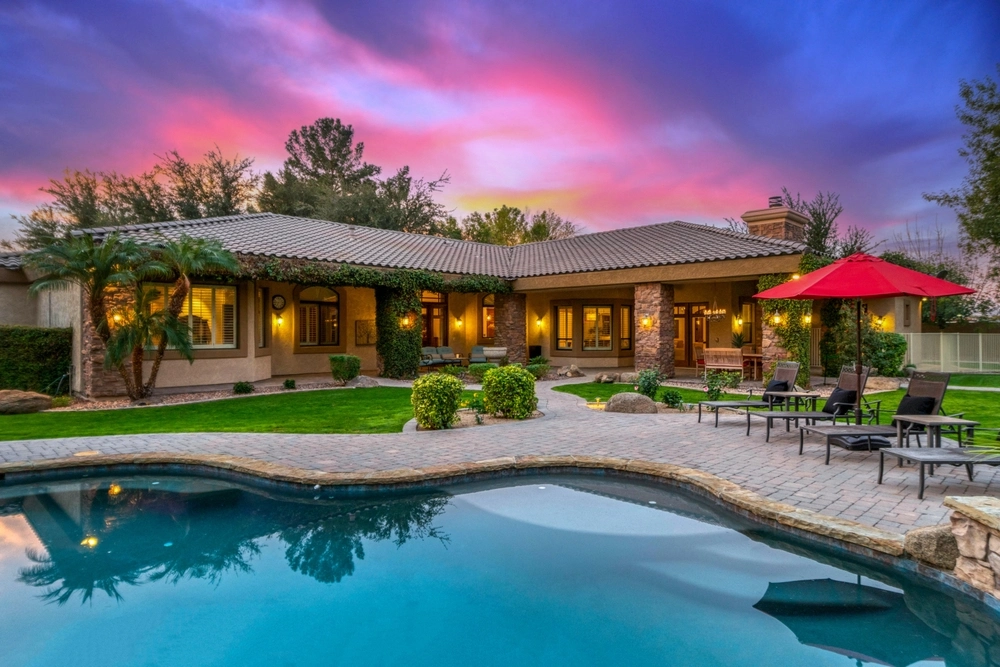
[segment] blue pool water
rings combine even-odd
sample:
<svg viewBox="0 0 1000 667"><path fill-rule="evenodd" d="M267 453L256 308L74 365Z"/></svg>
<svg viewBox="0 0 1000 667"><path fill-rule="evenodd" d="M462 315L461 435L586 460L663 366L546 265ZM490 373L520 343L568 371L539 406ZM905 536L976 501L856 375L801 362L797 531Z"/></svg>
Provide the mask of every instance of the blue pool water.
<svg viewBox="0 0 1000 667"><path fill-rule="evenodd" d="M148 476L103 478L0 487L0 665L809 665L910 664L989 665L989 632L1000 638L995 617L974 602L926 587L882 569L813 550L737 518L692 496L653 485L593 476L529 477L449 487L445 490L345 499L305 496L211 479Z"/></svg>

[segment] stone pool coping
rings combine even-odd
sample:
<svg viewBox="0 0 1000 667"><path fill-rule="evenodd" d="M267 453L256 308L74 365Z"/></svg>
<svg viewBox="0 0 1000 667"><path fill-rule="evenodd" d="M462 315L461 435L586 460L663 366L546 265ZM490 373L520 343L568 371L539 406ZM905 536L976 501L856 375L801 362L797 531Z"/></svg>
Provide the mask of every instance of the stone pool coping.
<svg viewBox="0 0 1000 667"><path fill-rule="evenodd" d="M846 519L825 515L769 499L713 474L673 464L600 456L526 456L504 457L472 462L378 471L332 472L304 469L250 458L222 455L148 452L131 454L100 454L0 464L0 480L16 482L18 477L62 471L125 466L184 466L206 468L257 477L276 482L321 487L345 487L360 486L380 488L413 486L484 474L499 474L507 471L557 469L598 469L634 474L691 486L738 510L780 525L891 556L904 556L904 539L902 535Z"/></svg>

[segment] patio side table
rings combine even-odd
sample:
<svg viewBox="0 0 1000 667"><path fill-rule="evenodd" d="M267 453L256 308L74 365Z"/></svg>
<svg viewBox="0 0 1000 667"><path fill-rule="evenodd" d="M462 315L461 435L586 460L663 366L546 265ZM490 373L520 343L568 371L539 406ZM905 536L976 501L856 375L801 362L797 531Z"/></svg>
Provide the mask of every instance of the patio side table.
<svg viewBox="0 0 1000 667"><path fill-rule="evenodd" d="M892 418L896 422L897 438L897 447L903 447L903 428L906 423L922 425L926 427L928 435L928 447L941 448L941 431L943 426L958 427L958 446L962 447L962 427L972 427L979 426L980 422L961 418L938 415L897 415Z"/></svg>

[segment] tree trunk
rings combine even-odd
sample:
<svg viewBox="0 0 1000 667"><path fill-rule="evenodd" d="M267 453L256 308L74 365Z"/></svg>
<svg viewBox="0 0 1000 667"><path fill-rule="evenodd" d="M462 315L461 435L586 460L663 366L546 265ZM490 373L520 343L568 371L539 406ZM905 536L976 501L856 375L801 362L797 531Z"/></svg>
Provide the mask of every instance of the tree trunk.
<svg viewBox="0 0 1000 667"><path fill-rule="evenodd" d="M174 284L168 304L168 312L174 317L179 317L190 291L190 281L186 275L181 274ZM159 370L167 348L167 342L166 337L162 337L157 347L153 360L148 380L142 385L144 397L151 395L154 388Z"/></svg>

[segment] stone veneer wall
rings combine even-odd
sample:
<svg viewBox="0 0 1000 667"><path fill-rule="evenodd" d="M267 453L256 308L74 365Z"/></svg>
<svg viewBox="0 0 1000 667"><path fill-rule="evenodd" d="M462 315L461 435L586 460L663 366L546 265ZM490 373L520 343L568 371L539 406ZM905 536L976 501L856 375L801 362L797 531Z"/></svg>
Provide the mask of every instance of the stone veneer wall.
<svg viewBox="0 0 1000 667"><path fill-rule="evenodd" d="M105 345L97 334L91 320L88 308L83 307L81 322L81 355L79 371L81 375L81 391L83 395L90 397L120 396L126 394L124 382L117 370L109 370L104 368Z"/></svg>
<svg viewBox="0 0 1000 667"><path fill-rule="evenodd" d="M788 351L780 345L778 337L775 331L764 321L762 325L761 348L763 373L766 375L771 373L775 364L779 361L784 361L789 359L790 355Z"/></svg>
<svg viewBox="0 0 1000 667"><path fill-rule="evenodd" d="M673 377L675 373L674 342L675 323L673 311L674 307L674 285L659 283L639 283L634 286L635 367L637 371L654 368L669 377ZM650 317L650 325L646 327L642 326L642 320L646 317Z"/></svg>
<svg viewBox="0 0 1000 667"><path fill-rule="evenodd" d="M765 222L748 222L748 232L754 235L763 236L783 240L787 240L801 242L805 242L805 230L802 224L789 220L781 220Z"/></svg>
<svg viewBox="0 0 1000 667"><path fill-rule="evenodd" d="M494 314L495 319L494 346L506 348L508 360L512 363L527 364L527 330L526 307L526 294L499 294L495 295Z"/></svg>
<svg viewBox="0 0 1000 667"><path fill-rule="evenodd" d="M957 543L959 554L954 571L955 576L971 585L1000 599L1000 499L989 497L947 497L944 504L954 510L951 517L951 527Z"/></svg>

